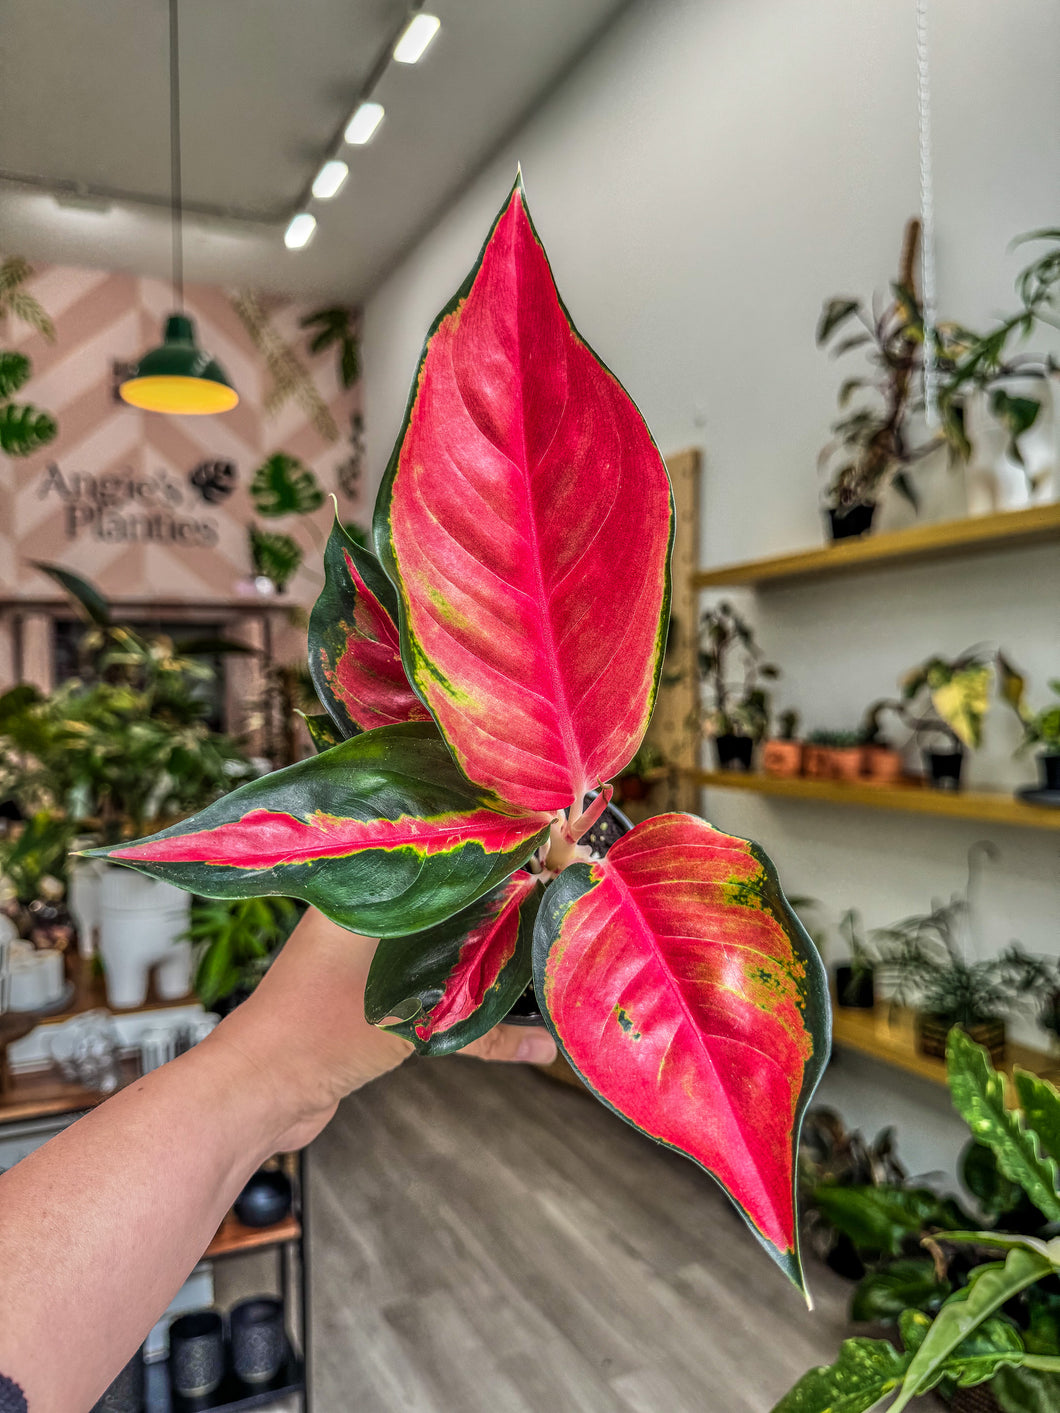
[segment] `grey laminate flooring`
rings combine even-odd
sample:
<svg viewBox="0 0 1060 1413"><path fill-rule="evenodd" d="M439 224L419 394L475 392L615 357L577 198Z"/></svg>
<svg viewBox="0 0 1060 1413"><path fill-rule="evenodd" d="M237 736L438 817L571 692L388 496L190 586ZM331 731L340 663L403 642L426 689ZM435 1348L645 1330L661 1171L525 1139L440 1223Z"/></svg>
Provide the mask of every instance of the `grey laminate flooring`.
<svg viewBox="0 0 1060 1413"><path fill-rule="evenodd" d="M711 1181L690 1163L642 1138L585 1094L531 1070L458 1058L413 1062L347 1100L310 1153L314 1413L727 1413L763 1413L810 1365L831 1360L844 1334L850 1287L820 1267L811 1274L818 1309L811 1315L756 1244Z"/></svg>

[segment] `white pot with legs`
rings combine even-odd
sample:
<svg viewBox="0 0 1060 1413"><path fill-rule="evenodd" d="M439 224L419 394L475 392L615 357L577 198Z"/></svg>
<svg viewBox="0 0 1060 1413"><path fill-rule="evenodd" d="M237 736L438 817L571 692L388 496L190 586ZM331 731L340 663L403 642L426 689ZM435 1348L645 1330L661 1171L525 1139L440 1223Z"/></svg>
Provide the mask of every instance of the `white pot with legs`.
<svg viewBox="0 0 1060 1413"><path fill-rule="evenodd" d="M1031 428L1020 438L1019 445L1024 461L1023 466L1009 452L1009 429L990 411L988 394L979 390L968 398L965 409L965 428L973 450L965 472L969 514L975 516L1025 508L1032 504L1044 503L1056 498L1057 425L1050 379L1029 380L1006 384L1006 391L1015 396L1027 396L1040 403L1040 411Z"/></svg>
<svg viewBox="0 0 1060 1413"><path fill-rule="evenodd" d="M160 999L175 1000L188 994L191 986L192 954L190 940L179 940L188 929L191 896L166 883L148 877L128 868L107 864L100 880L100 953L103 963L108 1005L119 1010L143 1005L147 995L149 976L154 971L156 991Z"/></svg>

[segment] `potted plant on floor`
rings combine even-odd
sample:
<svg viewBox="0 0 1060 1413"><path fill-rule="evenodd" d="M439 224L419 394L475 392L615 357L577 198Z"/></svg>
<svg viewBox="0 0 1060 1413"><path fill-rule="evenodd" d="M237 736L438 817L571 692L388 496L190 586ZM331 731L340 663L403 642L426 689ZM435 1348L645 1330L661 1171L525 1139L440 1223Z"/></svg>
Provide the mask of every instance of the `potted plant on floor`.
<svg viewBox="0 0 1060 1413"><path fill-rule="evenodd" d="M699 667L706 698L703 714L703 730L713 743L718 768L750 770L754 745L765 737L769 718L769 699L758 680L776 680L780 671L772 664L765 661L749 624L725 601L703 613L700 625Z"/></svg>
<svg viewBox="0 0 1060 1413"><path fill-rule="evenodd" d="M825 500L832 540L869 534L878 499L890 484L917 509L918 499L910 473L915 464L938 444L934 437L921 446L909 445L909 417L918 397L923 351L923 317L915 285L915 265L920 229L918 221L909 221L905 232L898 279L889 303L866 309L860 299L843 296L826 300L816 328L816 345L829 348L833 358L864 350L870 367L866 375L846 378L839 391L840 418L832 425L833 438L821 452L820 465L829 472ZM851 401L857 396L863 400L851 410Z"/></svg>
<svg viewBox="0 0 1060 1413"><path fill-rule="evenodd" d="M799 714L791 708L779 714L777 735L769 738L763 743L761 755L762 768L765 774L776 777L796 777L802 774L804 745L797 737Z"/></svg>
<svg viewBox="0 0 1060 1413"><path fill-rule="evenodd" d="M343 927L380 938L368 982L365 1013L431 1055L462 1047L502 1019L533 980L538 1007L566 1057L590 1090L630 1123L713 1173L784 1272L802 1285L794 1201L795 1148L803 1111L828 1055L829 1006L822 965L761 850L682 813L643 820L596 858L586 840L649 725L666 638L673 507L664 464L632 401L571 325L517 181L465 283L432 324L374 514L376 560L335 526L325 552L325 587L310 620L310 670L341 743L228 794L189 820L98 854L206 896L236 898L275 894L305 899Z"/></svg>
<svg viewBox="0 0 1060 1413"><path fill-rule="evenodd" d="M839 929L848 947L849 961L835 966L835 992L837 1005L842 1008L857 1009L872 1009L875 1004L875 977L878 957L865 935L860 914L856 909L848 909L839 921Z"/></svg>
<svg viewBox="0 0 1060 1413"><path fill-rule="evenodd" d="M1015 1104L1009 1105L1004 1077L994 1070L986 1053L958 1030L951 1032L947 1050L948 1081L953 1102L974 1136L975 1170L966 1158L963 1167L992 1226L977 1231L972 1220L956 1229L947 1220L925 1223L918 1270L886 1268L866 1276L862 1315L897 1325L900 1343L857 1336L844 1342L835 1363L810 1370L774 1407L771 1413L812 1413L841 1408L844 1413L902 1413L915 1398L937 1388L967 1412L992 1407L988 1402L957 1401L987 1388L1001 1413L1046 1413L1060 1405L1060 1335L1056 1291L1060 1268L1060 1248L1053 1236L1060 1218L1060 1123L1060 1092L1046 1080L1016 1067L1013 1077ZM885 1230L892 1205L885 1200L862 1213L861 1229Z"/></svg>

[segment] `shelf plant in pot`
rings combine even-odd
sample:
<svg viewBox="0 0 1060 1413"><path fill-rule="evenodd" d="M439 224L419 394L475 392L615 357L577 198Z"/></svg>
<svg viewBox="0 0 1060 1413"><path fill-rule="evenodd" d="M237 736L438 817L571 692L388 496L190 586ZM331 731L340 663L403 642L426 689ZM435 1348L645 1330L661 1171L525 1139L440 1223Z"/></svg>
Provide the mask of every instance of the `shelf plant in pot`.
<svg viewBox="0 0 1060 1413"><path fill-rule="evenodd" d="M718 769L750 770L754 746L766 735L769 717L769 699L758 680L776 680L780 671L764 659L751 627L726 601L704 612L700 622L699 668L706 699L702 717L704 734L712 740Z"/></svg>
<svg viewBox="0 0 1060 1413"><path fill-rule="evenodd" d="M826 300L816 328L816 343L838 358L857 351L865 353L869 367L864 375L848 377L841 385L838 398L841 415L832 425L833 438L821 451L820 466L828 475L825 503L832 540L869 534L878 500L889 485L917 509L918 499L911 475L912 467L938 444L934 438L914 447L909 438L909 416L917 402L923 354L923 317L915 283L915 265L920 232L919 222L912 220L906 226L898 276L889 301L874 300L868 309L859 298L840 296ZM856 397L861 403L850 407Z"/></svg>
<svg viewBox="0 0 1060 1413"><path fill-rule="evenodd" d="M52 809L71 826L71 833L113 843L188 814L251 773L249 763L232 741L208 727L208 703L200 689L212 672L201 660L177 650L168 638L148 639L112 621L108 604L89 583L52 566L48 571L66 587L90 621L81 645L81 676L66 681L48 696L22 685L0 698L0 768L5 792L26 816L40 809ZM103 863L74 859L69 868L74 877L86 869L94 871L97 890L80 890L85 901L95 892L98 917L80 914L82 929L98 924L109 1002L118 1009L143 1004L149 970L154 967L159 994L169 999L188 994L192 953L181 937L188 927L189 898L170 885Z"/></svg>
<svg viewBox="0 0 1060 1413"><path fill-rule="evenodd" d="M1041 803L1060 804L1060 700L1035 712L1030 709L1025 700L1025 689L1022 677L1010 668L1011 689L1004 694L1018 716L1024 731L1023 739L1017 750L1022 751L1038 748L1037 759L1040 779L1038 788L1020 791L1023 796ZM1060 678L1048 681L1049 690L1060 699Z"/></svg>
<svg viewBox="0 0 1060 1413"><path fill-rule="evenodd" d="M978 749L982 742L983 723L989 708L990 694L995 675L994 653L980 647L972 647L952 660L937 655L927 659L905 675L901 682L901 710L921 749L931 782L936 788L958 790L966 749Z"/></svg>
<svg viewBox="0 0 1060 1413"><path fill-rule="evenodd" d="M394 1028L428 1055L459 1048L501 1020L533 979L539 1009L566 1056L591 1091L640 1131L699 1162L721 1184L780 1267L800 1286L793 1162L801 1116L828 1054L828 1001L822 966L762 851L687 814L662 814L638 824L599 858L583 842L609 802L611 784L636 754L651 715L666 636L673 509L664 464L632 401L575 330L556 289L518 180L466 281L432 324L374 515L376 560L335 526L325 551L325 587L310 620L310 669L340 743L229 794L188 820L97 854L208 897L238 898L277 894L305 899L343 927L380 938L365 997L368 1020Z"/></svg>
<svg viewBox="0 0 1060 1413"><path fill-rule="evenodd" d="M865 935L861 917L857 909L848 909L839 921L839 931L847 944L849 960L835 966L835 992L837 1006L850 1009L872 1009L876 1003L875 979L878 956Z"/></svg>
<svg viewBox="0 0 1060 1413"><path fill-rule="evenodd" d="M861 734L855 730L838 730L820 729L812 732L807 736L805 757L806 763L806 774L812 778L844 780L850 782L858 780L861 776L863 751Z"/></svg>
<svg viewBox="0 0 1060 1413"><path fill-rule="evenodd" d="M804 745L797 737L799 714L795 710L789 709L779 713L777 734L764 741L761 754L762 768L765 774L776 777L797 777L802 774Z"/></svg>

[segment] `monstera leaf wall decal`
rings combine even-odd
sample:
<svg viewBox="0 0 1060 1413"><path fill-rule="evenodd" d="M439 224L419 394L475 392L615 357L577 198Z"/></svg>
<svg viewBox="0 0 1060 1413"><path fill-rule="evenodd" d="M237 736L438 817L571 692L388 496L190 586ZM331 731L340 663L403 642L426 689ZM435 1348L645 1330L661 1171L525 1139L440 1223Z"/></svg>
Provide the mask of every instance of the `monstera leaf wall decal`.
<svg viewBox="0 0 1060 1413"><path fill-rule="evenodd" d="M162 834L97 853L210 897L288 894L306 899L343 926L381 937L365 998L369 1020L390 1024L428 1055L459 1048L502 1019L533 978L541 1010L567 1058L598 1098L647 1135L691 1157L716 1178L784 1271L801 1287L793 1165L802 1114L827 1058L829 1011L822 965L761 850L690 815L666 814L636 826L599 859L582 843L644 735L655 699L669 615L672 506L665 465L634 404L570 322L517 180L469 276L430 329L374 517L376 559L335 525L325 556L326 584L310 623L310 669L331 722L312 721L319 755L247 785Z"/></svg>

